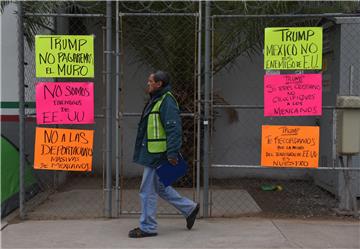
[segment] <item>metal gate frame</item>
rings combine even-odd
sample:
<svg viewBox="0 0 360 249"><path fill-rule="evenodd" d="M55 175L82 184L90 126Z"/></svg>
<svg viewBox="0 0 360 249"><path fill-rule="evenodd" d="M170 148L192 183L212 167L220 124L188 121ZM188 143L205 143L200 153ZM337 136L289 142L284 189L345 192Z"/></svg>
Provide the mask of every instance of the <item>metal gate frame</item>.
<svg viewBox="0 0 360 249"><path fill-rule="evenodd" d="M181 113L181 117L192 117L194 124L194 150L196 149L193 160L196 165L193 169L193 181L195 185L196 190L193 194L193 199L200 201L200 142L201 136L200 132L201 100L201 47L201 7L199 7L199 13L123 13L119 11L117 1L116 13L118 13L116 16L116 49L115 53L116 57L116 89L124 89L124 72L123 68L124 60L121 56L124 56L124 51L122 35L122 21L123 17L153 17L160 16L164 17L169 16L176 16L180 17L185 16L192 16L196 18L195 21L194 33L195 37L195 56L194 60L196 64L194 66L194 89L196 92L194 102L194 113ZM123 98L124 91L120 91L120 97L117 90L116 92L115 103L117 103L116 110L117 115L116 120L117 127L116 130L116 143L115 147L116 169L115 193L116 199L115 205L116 209L115 214L116 217L129 213L123 210L124 194L122 184L123 180L122 179L124 163L124 157L123 153L124 143L124 119L128 117L140 117L141 113L124 112L124 96ZM138 214L135 212L131 212L131 214ZM198 5L201 6L201 1ZM195 174L197 179L194 179Z"/></svg>
<svg viewBox="0 0 360 249"><path fill-rule="evenodd" d="M193 115L197 130L196 141L196 199L200 202L200 170L203 166L203 190L202 194L203 198L203 216L208 218L209 204L209 169L216 167L224 167L243 168L243 165L224 165L211 163L211 152L212 148L211 137L211 129L213 114L215 109L226 108L230 107L235 108L264 108L261 106L227 105L229 106L217 105L213 104L213 74L211 68L213 61L211 57L211 34L214 28L213 20L216 18L238 18L279 17L286 18L319 17L358 16L358 15L342 14L270 15L215 15L211 16L210 8L211 2L205 1L205 17L202 16L202 3L200 0L198 13L192 13L198 16L197 41L197 76L196 113L186 115ZM111 79L112 57L115 53L116 64L115 81L116 87L120 87L120 52L119 35L120 29L119 25L120 21L119 17L125 13L119 13L119 5L116 1L116 47L114 52L112 45L112 11L111 0L106 1L106 15L90 14L49 14L23 13L22 2L17 2L18 12L18 46L19 56L18 60L19 94L19 143L20 175L19 192L20 218L25 219L26 214L25 207L25 187L24 183L25 161L25 122L24 69L24 42L23 17L27 15L37 15L73 17L106 17L106 47L104 51L104 56L106 59L106 69L104 73L107 87L106 94L106 111L105 115L106 123L105 129L106 137L105 156L106 154L106 186L104 187L105 197L105 217L112 217L112 166L111 162L112 154L112 131L111 127L112 121L111 113L112 109L111 102ZM116 143L116 184L115 189L117 198L116 201L118 215L121 198L119 191L120 185L119 179L120 169L118 166L121 164L119 154L120 146L118 138ZM320 169L342 170L346 171L351 170L359 170L359 168L355 168L329 167L327 168L323 167ZM121 110L117 109L118 116L116 120L118 126L121 122L121 118L127 115L135 115L133 114L121 113ZM205 42L202 44L202 35L205 35ZM202 97L201 86L204 86L203 99ZM166 13L160 14L149 13L153 15L166 15ZM116 137L119 137L119 130L116 130ZM203 59L202 52L203 47L205 52ZM334 110L333 106L325 107ZM201 68L202 61L204 64L204 69ZM204 76L204 84L202 84L202 76ZM200 166L200 158L204 159ZM205 29L202 28L203 19ZM116 96L116 100L119 101L119 96ZM132 15L141 15L140 13L136 14ZM259 166L253 166L259 168Z"/></svg>
<svg viewBox="0 0 360 249"><path fill-rule="evenodd" d="M111 50L111 31L111 21L112 17L111 15L97 14L79 14L57 13L24 13L23 8L23 3L20 1L15 4L17 5L18 29L17 35L19 56L18 61L18 74L19 80L18 84L19 90L19 162L19 215L21 219L27 219L27 208L25 200L25 168L26 164L25 157L25 122L26 118L34 117L34 114L25 114L25 90L26 86L25 81L24 40L24 17L28 16L33 17L46 17L53 18L59 17L72 18L70 17L85 18L93 17L100 18L106 18L107 23L106 32L103 32L103 41L107 40L106 48L102 48L104 53L103 62L107 69L103 73L103 81L106 81L106 85L110 86L111 82L111 53L107 53L107 51ZM106 115L100 114L94 114L95 118L106 118L110 126L111 114L111 107L109 104L106 108ZM112 201L107 196L103 195L103 203L106 211L109 201ZM111 149L108 145L103 151L109 153L105 156L109 158ZM111 13L111 2L108 0L107 9L108 13ZM57 172L54 170L54 183L57 179ZM103 131L108 134L109 130L108 128ZM106 100L111 100L111 98L107 96ZM108 162L105 166L111 166ZM111 90L109 86L109 92L111 95ZM105 168L103 166L103 173L105 172ZM104 191L105 193L107 189L105 186ZM105 63L105 57L108 63ZM107 173L112 171L106 170ZM105 183L103 177L103 183Z"/></svg>
<svg viewBox="0 0 360 249"><path fill-rule="evenodd" d="M116 43L114 51L112 44L112 20L113 16L112 12L112 1L106 0L106 14L85 14L41 13L23 13L23 4L21 1L17 3L18 29L18 45L19 57L18 61L19 89L19 155L20 163L19 168L20 172L19 193L20 218L25 220L26 216L25 189L24 181L25 163L25 120L27 116L25 112L24 57L24 32L23 25L25 16L69 17L100 17L105 18L106 22L103 39L106 42L103 53L103 62L104 64L103 79L106 85L106 97L105 115L96 115L100 118L105 118L106 123L104 127L105 138L104 143L104 158L105 163L103 170L104 216L109 218L113 217L112 206L113 202L112 197L112 159L113 155L112 140L112 130L111 126L113 122L112 113L112 70L112 59L115 54L116 61L115 84L116 89L119 89L120 83L120 55L120 17L127 15L148 15L137 13L119 13L119 2L116 2L116 29ZM195 109L195 113L184 113L183 116L188 116L193 117L196 139L196 149L195 158L197 175L196 184L196 199L200 200L200 124L201 102L201 27L201 2L199 2L199 13L149 13L149 15L174 16L191 15L197 18L195 26L195 36L198 43L194 45L198 53L195 57L198 66L194 68L195 78L196 80L194 87L200 90L196 93L196 99L194 103ZM120 181L119 176L120 172L119 139L116 139L115 154L116 166L115 170L116 176L115 192L116 198L116 216L120 214L121 195L120 190ZM122 118L126 116L136 116L140 114L123 113L119 110L119 106L116 106L116 113L119 113L115 120L118 128ZM116 129L115 134L117 138L123 134L119 134L119 129ZM118 103L120 96L116 90L116 100Z"/></svg>
<svg viewBox="0 0 360 249"><path fill-rule="evenodd" d="M213 121L215 110L220 109L232 108L237 109L251 109L255 110L264 109L264 105L242 105L236 104L230 105L214 104L214 90L213 83L214 73L213 68L214 56L213 58L215 29L214 23L216 19L243 19L250 18L248 19L261 18L302 18L317 17L321 18L343 17L359 17L359 14L350 14L328 13L326 14L252 14L224 15L211 15L207 14L206 20L210 19L211 31L211 49L212 53L211 63L210 90L210 115L209 119ZM325 170L334 170L342 172L344 176L345 188L345 197L341 197L339 206L353 206L354 208L353 213L349 212L357 218L359 215L357 205L349 186L352 179L348 172L360 171L360 167L353 167L351 161L351 157L347 156L347 161L345 164L340 156L340 161L341 167L336 167L336 162L337 158L336 153L336 119L338 108L335 106L321 106L325 110L330 110L332 114L333 125L332 134L332 158L331 167L320 167L314 170L324 171ZM245 165L212 163L212 153L214 145L212 141L214 121L210 123L210 129L208 132L210 137L209 152L209 169L222 168L234 168L243 169L247 168L254 169L265 169L260 165ZM204 202L204 209L207 205L209 207L210 217L212 216L212 206L213 202L212 197L212 189L210 186L209 191L209 195L210 201L207 203ZM209 43L205 43L205 47L210 46ZM204 157L207 155L206 150L204 152ZM207 67L205 67L205 75L207 71ZM206 108L206 101L205 99L205 110Z"/></svg>

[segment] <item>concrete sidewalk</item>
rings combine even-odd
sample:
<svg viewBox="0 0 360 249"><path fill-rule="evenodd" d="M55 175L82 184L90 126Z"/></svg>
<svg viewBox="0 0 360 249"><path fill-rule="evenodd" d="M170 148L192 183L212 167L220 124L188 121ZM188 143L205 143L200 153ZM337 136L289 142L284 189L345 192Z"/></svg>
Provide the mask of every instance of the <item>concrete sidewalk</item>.
<svg viewBox="0 0 360 249"><path fill-rule="evenodd" d="M26 221L15 224L8 224L2 231L2 248L360 248L360 227L358 221L336 221L332 220L320 221L310 221L291 219L240 218L226 219L219 218L213 219L198 219L191 231L185 229L185 220L181 218L158 218L159 233L157 237L134 239L128 238L128 231L137 225L138 220L133 218L81 220Z"/></svg>

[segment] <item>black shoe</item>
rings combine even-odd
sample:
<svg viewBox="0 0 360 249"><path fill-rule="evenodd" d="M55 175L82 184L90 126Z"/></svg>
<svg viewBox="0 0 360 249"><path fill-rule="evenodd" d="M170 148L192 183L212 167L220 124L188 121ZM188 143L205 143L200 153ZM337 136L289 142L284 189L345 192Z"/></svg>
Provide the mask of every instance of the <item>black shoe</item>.
<svg viewBox="0 0 360 249"><path fill-rule="evenodd" d="M196 218L196 217L200 209L200 204L197 204L195 208L192 212L186 219L186 224L187 222L186 227L190 230L193 226L195 222Z"/></svg>
<svg viewBox="0 0 360 249"><path fill-rule="evenodd" d="M157 236L157 233L148 233L143 231L139 228L134 228L136 229L131 230L128 235L131 238L139 238L148 237Z"/></svg>

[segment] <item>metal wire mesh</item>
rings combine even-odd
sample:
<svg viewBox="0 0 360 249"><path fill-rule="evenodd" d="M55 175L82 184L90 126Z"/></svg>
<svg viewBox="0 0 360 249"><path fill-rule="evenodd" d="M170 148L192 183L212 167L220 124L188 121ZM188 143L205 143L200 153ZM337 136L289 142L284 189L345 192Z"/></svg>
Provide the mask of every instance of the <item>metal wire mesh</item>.
<svg viewBox="0 0 360 249"><path fill-rule="evenodd" d="M167 12L165 13L187 12L192 12L196 11L196 9L197 3L192 1L135 1L121 1L120 4L121 11L125 12L136 13L162 13Z"/></svg>
<svg viewBox="0 0 360 249"><path fill-rule="evenodd" d="M320 18L245 17L244 14L259 14L320 13L316 2L212 2L212 15L239 14L243 17L212 17L212 67L213 79L211 102L212 123L211 135L211 166L210 215L214 217L225 216L258 215L307 217L333 215L332 209L338 205L338 196L344 193L336 190L343 178L338 170L283 169L282 170L260 168L261 124L268 124L321 126L319 167L339 167L336 151L336 112L334 105L337 94L360 95L358 62L359 54L359 24L339 26L343 23L354 22L350 19L334 19L330 22L324 15ZM197 107L199 89L196 84L197 70L197 35L198 29L197 2L150 1L136 2L120 2L121 38L121 87L113 91L121 90L120 107L120 114L113 112L114 130L116 116L120 119L120 137L113 138L121 141L120 152L120 214L138 214L140 210L138 191L141 180L142 167L131 163L138 119L147 98L144 89L150 72L159 69L170 72L173 90L183 114L183 153L190 165L189 173L175 185L181 194L193 198L197 175L195 170L197 145L201 140L196 123L201 116ZM96 124L84 126L72 125L57 125L52 127L95 130L94 144L93 171L86 173L76 172L34 171L42 193L26 204L30 219L103 217L104 204L105 123L103 119L105 103L104 56L113 51L105 51L104 21L102 17L85 18L84 13L105 14L105 2L97 1L36 2L25 1L26 11L38 14L25 16L25 33L45 34L95 34L95 79L65 79L68 81L95 81L95 106ZM279 26L324 26L323 57L327 67L323 67L323 106L327 106L321 117L283 117L263 118L263 78L264 74L262 53L265 27L275 27ZM26 35L27 46L25 50L25 99L28 104L26 114L33 119L35 112L34 106L36 81L66 81L61 79L35 78L34 38ZM342 12L353 12L357 2L328 2L325 7L330 11L336 9ZM36 123L27 122L26 127L26 141L34 141ZM174 214L175 210L161 201L158 214ZM29 161L33 161L33 147L28 145L25 149ZM359 157L354 157L354 165L359 165ZM355 172L352 177L360 179ZM32 26L28 23L41 24Z"/></svg>
<svg viewBox="0 0 360 249"><path fill-rule="evenodd" d="M352 31L347 34L343 33L341 44L337 39L339 26L335 27L323 18L287 18L275 17L271 18L249 17L244 16L227 18L224 16L213 19L213 76L212 97L213 101L212 142L211 155L212 159L210 196L211 200L210 215L214 217L224 216L228 217L248 215L269 215L273 217L298 217L331 216L335 214L334 210L338 205L338 195L336 191L339 172L332 170L284 169L261 168L261 125L299 125L320 126L321 133L320 140L320 148L319 167L339 167L336 152L336 121L335 100L339 90L337 86L336 77L340 75L349 75L349 65L339 67L335 54L344 56L345 61L353 61L360 52L354 41L359 41ZM264 27L307 27L324 25L324 64L322 71L281 71L271 72L276 74L295 73L323 73L323 116L287 117L264 117L264 88L263 77L267 72L263 68L263 55ZM355 86L353 94L360 94ZM220 9L221 3L214 4ZM244 7L245 3L237 3ZM344 89L345 94L350 90ZM345 82L350 80L346 77Z"/></svg>
<svg viewBox="0 0 360 249"><path fill-rule="evenodd" d="M132 146L130 149L125 145L132 144L135 139L136 125L132 122L139 119L139 115L147 98L144 93L148 75L155 70L164 70L170 74L172 91L176 98L182 113L186 115L182 117L183 139L182 153L189 163L190 167L187 175L174 186L185 188L185 194L193 199L194 176L195 150L195 105L196 93L195 80L196 74L197 19L195 15L151 15L139 16L125 13L121 17L122 65L122 97L124 101L121 108L122 112L128 114L122 116L124 140L122 144L122 170L123 174L122 185L126 189L122 191L122 201L126 206L122 206L122 213L129 213L139 209L137 189L140 185L140 176L129 179L131 168L138 168L138 176L142 169L138 166L132 165L129 155L133 155ZM174 209L170 209L167 205L159 204L159 213L174 213Z"/></svg>
<svg viewBox="0 0 360 249"><path fill-rule="evenodd" d="M26 102L35 103L35 87L37 82L75 82L89 81L94 82L95 90L95 116L99 117L94 125L48 125L43 127L71 129L77 129L94 130L93 163L91 172L67 172L55 171L33 170L35 176L40 187L41 191L36 197L27 203L27 213L29 218L34 219L82 218L89 217L103 217L103 168L102 161L103 145L103 130L101 129L103 112L103 100L96 98L97 94L101 94L103 87L101 68L100 64L95 71L95 79L73 78L62 79L60 78L36 78L35 69L35 54L34 41L27 43L25 54L26 61L25 70L25 82L26 86L25 97ZM80 16L78 17L46 17L49 21L50 26L53 32L49 34L66 35L78 34L89 35L94 34L95 38L94 47L95 61L102 62L102 31L103 19L99 18L88 19ZM26 131L27 137L34 144L36 123L27 123L27 127ZM33 122L35 122L35 109L28 109L27 113ZM29 153L29 161L33 161L34 148L25 148ZM40 31L36 34L44 34L44 31Z"/></svg>

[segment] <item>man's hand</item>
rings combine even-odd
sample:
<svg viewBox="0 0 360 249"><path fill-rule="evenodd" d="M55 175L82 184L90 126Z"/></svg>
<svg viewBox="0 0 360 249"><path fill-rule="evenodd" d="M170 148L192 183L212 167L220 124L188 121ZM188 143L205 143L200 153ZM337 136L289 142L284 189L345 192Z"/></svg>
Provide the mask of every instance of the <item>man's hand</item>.
<svg viewBox="0 0 360 249"><path fill-rule="evenodd" d="M168 158L169 163L173 165L174 166L176 166L178 162L179 161L175 158Z"/></svg>

